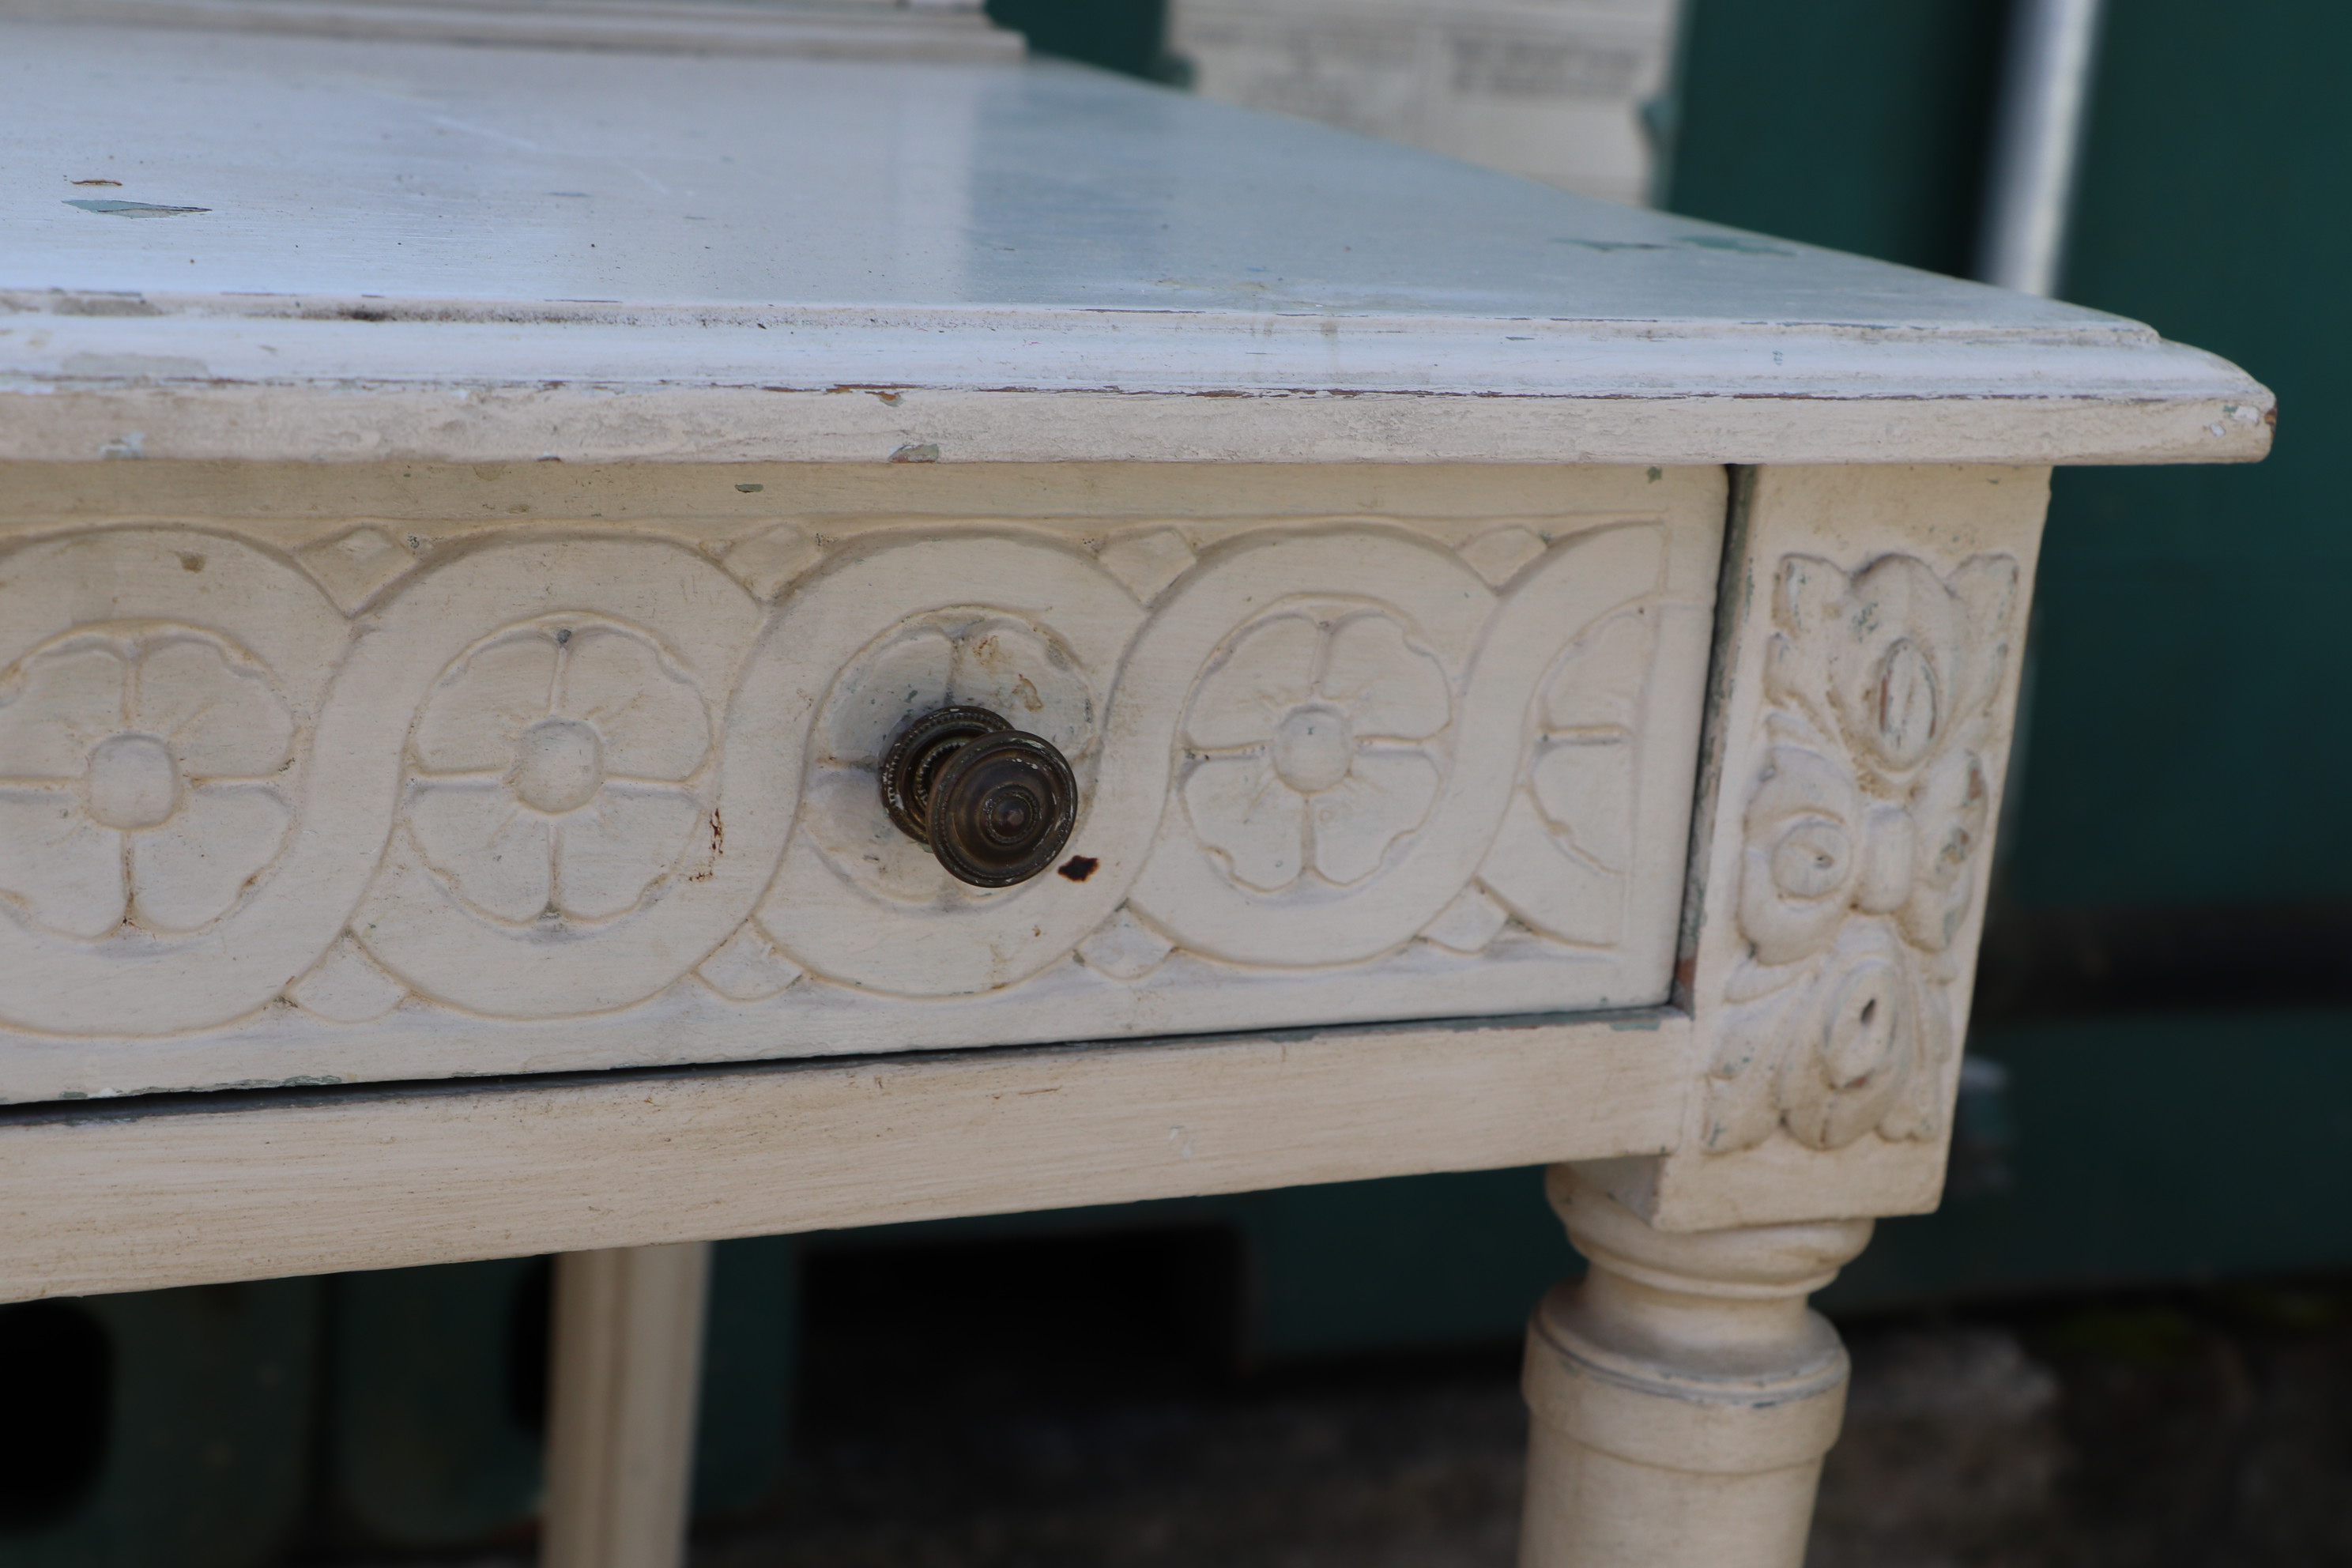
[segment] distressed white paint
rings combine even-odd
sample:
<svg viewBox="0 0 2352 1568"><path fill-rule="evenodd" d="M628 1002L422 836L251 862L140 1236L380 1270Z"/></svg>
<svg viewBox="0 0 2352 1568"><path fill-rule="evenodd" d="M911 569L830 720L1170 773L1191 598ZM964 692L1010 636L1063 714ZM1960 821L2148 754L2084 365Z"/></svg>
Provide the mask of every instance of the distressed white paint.
<svg viewBox="0 0 2352 1568"><path fill-rule="evenodd" d="M950 530L880 516L755 521L737 538L614 537L591 520L307 526L289 560L248 521L1 529L0 700L0 1098L19 1101L274 1081L404 1079L1656 1005L1669 991L1725 481L1719 470L1558 470L1549 514L1517 516L1488 469L1470 469L1451 498L1472 520L1361 514L1235 480L1209 515L1088 531L970 519ZM1082 811L1063 874L991 892L959 884L881 811L877 760L906 722L952 701L986 704L1062 748L1077 771ZM1129 486L1164 506L1178 500L1129 469Z"/></svg>
<svg viewBox="0 0 2352 1568"><path fill-rule="evenodd" d="M1762 468L1737 496L1694 858L1684 945L1701 1059L1676 1152L1598 1173L1612 1194L1669 1231L1931 1209L1938 1199L2015 699L2019 645L2047 497L2046 472L1956 466L1916 468Z"/></svg>
<svg viewBox="0 0 2352 1568"><path fill-rule="evenodd" d="M1552 191L1431 155L1063 67L991 68L491 49L0 23L1 177L0 457L878 461L906 452L948 460L1386 461L2143 461L2250 458L2267 447L2269 395L2232 367L2110 316ZM93 198L207 210L135 217L67 205Z"/></svg>
<svg viewBox="0 0 2352 1568"><path fill-rule="evenodd" d="M418 1090L346 1089L26 1108L0 1114L0 1298L18 1299L779 1233L1637 1153L1674 1143L1686 1092L1687 1023L1656 1011L1580 1021L1343 1029L1095 1047L1029 1047L889 1060L447 1085Z"/></svg>
<svg viewBox="0 0 2352 1568"><path fill-rule="evenodd" d="M1581 1162L1566 1215L1595 1275L1535 1324L1528 1564L1795 1564L1843 1357L1801 1302L1881 1215L1930 1205L1938 1184L2048 464L2254 458L2268 446L2270 396L2231 366L2103 315L1570 196L1432 157L1068 69L514 49L0 22L0 1092L17 1100L257 1081L515 1073L509 1082L20 1107L0 1118L0 1293L16 1298L548 1251L606 1253L569 1274L654 1277L657 1247L714 1237L1535 1162ZM1069 751L1091 814L1072 846L1092 873L973 896L875 825L872 756L908 712L957 695L1013 708ZM688 1376L678 1289L573 1335L560 1546L575 1560L651 1562L675 1543ZM652 1485L601 1512L635 1426ZM642 1418L595 1393L645 1349ZM1725 462L1756 463L1718 558Z"/></svg>

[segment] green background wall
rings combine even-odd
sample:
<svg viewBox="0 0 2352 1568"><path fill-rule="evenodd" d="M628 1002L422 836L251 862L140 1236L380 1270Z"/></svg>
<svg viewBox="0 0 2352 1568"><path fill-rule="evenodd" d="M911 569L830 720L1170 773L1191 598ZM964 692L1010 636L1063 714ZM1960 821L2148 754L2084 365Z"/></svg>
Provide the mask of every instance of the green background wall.
<svg viewBox="0 0 2352 1568"><path fill-rule="evenodd" d="M2039 676L2009 895L2023 905L2177 905L2346 900L2352 877L2352 815L2337 807L2352 755L2352 727L2330 721L2352 669L2352 541L2336 458L2352 394L2340 367L2352 341L2352 305L2340 283L2352 253L2352 94L2342 87L2352 44L2352 8L2326 0L2112 0L2093 104L2066 298L2145 321L2243 364L2278 392L2283 416L2275 456L2259 467L2061 471L2042 564ZM1690 214L1947 272L1966 272L2005 5L1982 0L1695 0L1666 204Z"/></svg>

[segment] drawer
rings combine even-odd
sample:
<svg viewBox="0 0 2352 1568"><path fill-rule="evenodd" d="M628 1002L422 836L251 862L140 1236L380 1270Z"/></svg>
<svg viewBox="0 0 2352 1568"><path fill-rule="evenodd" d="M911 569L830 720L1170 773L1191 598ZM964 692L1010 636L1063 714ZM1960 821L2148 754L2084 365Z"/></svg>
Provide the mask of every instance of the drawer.
<svg viewBox="0 0 2352 1568"><path fill-rule="evenodd" d="M401 1079L1640 1006L1664 1001L1671 983L1726 489L1722 469L1091 466L569 468L218 470L156 465L20 472L0 577L0 1092L16 1100L242 1084ZM976 886L892 820L879 773L908 726L947 707L982 708L1065 760L1074 822L1034 876Z"/></svg>

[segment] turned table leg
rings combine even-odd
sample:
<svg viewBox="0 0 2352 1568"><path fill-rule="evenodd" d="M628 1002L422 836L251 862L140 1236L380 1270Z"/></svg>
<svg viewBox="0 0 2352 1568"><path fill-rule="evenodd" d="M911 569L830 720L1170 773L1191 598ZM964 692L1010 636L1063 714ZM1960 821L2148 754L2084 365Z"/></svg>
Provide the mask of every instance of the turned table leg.
<svg viewBox="0 0 2352 1568"><path fill-rule="evenodd" d="M674 1568L683 1561L710 1246L694 1243L562 1254L557 1258L541 1568Z"/></svg>
<svg viewBox="0 0 2352 1568"><path fill-rule="evenodd" d="M1796 1568L1802 1561L1822 1458L1838 1436L1843 1407L1848 1361L1832 1327L1805 1304L1869 1239L1869 1219L1769 1226L1677 1235L1657 1231L1564 1165L1551 1171L1549 1194L1591 1269L1583 1281L1553 1289L1531 1322L1523 1384L1532 1414L1529 1465L1520 1558L1522 1568Z"/></svg>

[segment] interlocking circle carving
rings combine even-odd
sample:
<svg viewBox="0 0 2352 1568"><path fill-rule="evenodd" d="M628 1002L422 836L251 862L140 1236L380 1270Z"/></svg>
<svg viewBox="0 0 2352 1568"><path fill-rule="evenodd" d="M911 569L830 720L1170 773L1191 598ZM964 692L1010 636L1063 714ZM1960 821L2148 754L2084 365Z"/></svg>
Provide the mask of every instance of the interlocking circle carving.
<svg viewBox="0 0 2352 1568"><path fill-rule="evenodd" d="M710 554L664 539L517 532L413 563L424 546L369 535L393 581L349 617L294 558L195 528L119 527L18 547L0 572L0 1026L52 1035L154 1036L231 1023L286 996L311 1021L431 1031L434 1006L519 1022L614 1013L652 1001L696 1017L831 990L915 1000L991 994L1066 966L1045 989L1066 999L1114 984L1141 1010L1162 983L1362 964L1426 938L1419 963L1458 965L1495 943L1605 947L1618 941L1637 834L1642 743L1664 710L1647 691L1666 592L1666 529L1656 522L1610 523L1518 547L1506 574L1406 526L1344 519L1160 548L1150 573L1061 533L999 527L877 532L836 550L771 610ZM909 721L955 704L984 709L1056 751L1055 831L1074 798L1075 824L1041 874L1003 888L960 880L890 819L877 782L881 758Z"/></svg>
<svg viewBox="0 0 2352 1568"><path fill-rule="evenodd" d="M505 1017L546 1017L606 1010L648 998L689 972L741 925L772 871L793 812L799 772L796 750L752 689L723 706L761 620L758 604L722 570L679 547L646 541L593 540L498 545L461 558L404 588L356 650L333 698L403 731L395 782L401 826L352 930L375 960L423 994Z"/></svg>
<svg viewBox="0 0 2352 1568"><path fill-rule="evenodd" d="M31 1030L83 1035L172 1031L224 1023L258 1008L325 952L373 869L389 808L355 789L368 759L310 745L324 685L349 637L342 615L283 559L231 538L190 529L126 528L22 547L0 564L0 1020Z"/></svg>
<svg viewBox="0 0 2352 1568"><path fill-rule="evenodd" d="M1570 638L1602 612L1658 585L1664 545L1655 528L1626 527L1584 534L1557 547L1500 598L1454 555L1413 536L1359 530L1248 542L1204 565L1177 591L1140 639L1121 689L1186 687L1175 794L1131 902L1184 948L1236 962L1307 967L1371 959L1412 939L1475 875L1519 783L1523 739L1538 680Z"/></svg>
<svg viewBox="0 0 2352 1568"><path fill-rule="evenodd" d="M964 994L1012 984L1060 959L1117 909L1144 857L1165 784L1167 747L1109 710L1114 681L1145 614L1126 589L1077 549L1019 535L884 539L807 584L781 611L752 660L755 670L794 690L785 705L812 714L805 807L759 921L778 944L807 969L861 988L909 996ZM877 770L894 736L919 714L954 704L987 708L1054 745L1067 760L1078 787L1078 818L1067 851L1097 862L1084 882L1050 876L988 890L959 881L891 822L877 790Z"/></svg>

